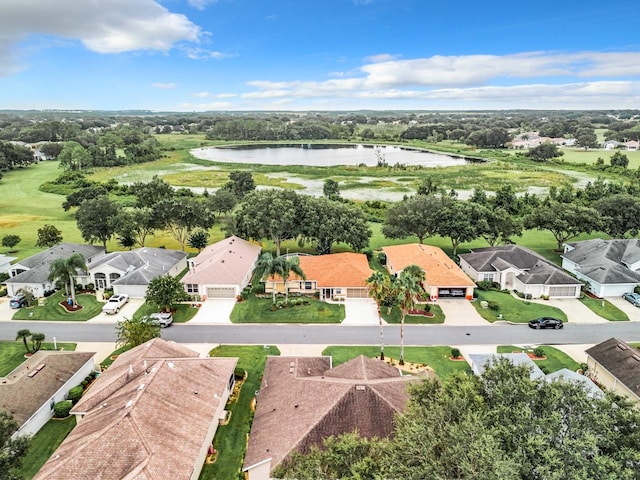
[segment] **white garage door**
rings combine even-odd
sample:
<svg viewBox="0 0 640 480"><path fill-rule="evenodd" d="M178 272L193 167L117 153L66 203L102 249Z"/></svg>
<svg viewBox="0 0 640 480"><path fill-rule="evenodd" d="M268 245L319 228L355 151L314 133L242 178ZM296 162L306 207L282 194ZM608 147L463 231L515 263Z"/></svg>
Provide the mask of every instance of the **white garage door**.
<svg viewBox="0 0 640 480"><path fill-rule="evenodd" d="M207 289L207 298L235 298L235 288L231 287L212 287Z"/></svg>
<svg viewBox="0 0 640 480"><path fill-rule="evenodd" d="M347 298L368 298L368 290L365 288L347 288Z"/></svg>
<svg viewBox="0 0 640 480"><path fill-rule="evenodd" d="M576 297L576 291L577 287L573 286L566 286L562 287L549 287L549 297Z"/></svg>

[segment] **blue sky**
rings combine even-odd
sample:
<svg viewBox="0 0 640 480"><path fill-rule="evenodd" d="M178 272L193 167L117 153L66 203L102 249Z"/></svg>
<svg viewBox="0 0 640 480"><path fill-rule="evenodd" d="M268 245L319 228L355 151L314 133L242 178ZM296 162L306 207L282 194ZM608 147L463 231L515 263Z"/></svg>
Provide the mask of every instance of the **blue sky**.
<svg viewBox="0 0 640 480"><path fill-rule="evenodd" d="M331 110L390 109L465 110L526 108L577 109L640 108L640 12L636 0L557 0L553 1L403 0L0 0L0 109L143 109L173 111L245 110Z"/></svg>

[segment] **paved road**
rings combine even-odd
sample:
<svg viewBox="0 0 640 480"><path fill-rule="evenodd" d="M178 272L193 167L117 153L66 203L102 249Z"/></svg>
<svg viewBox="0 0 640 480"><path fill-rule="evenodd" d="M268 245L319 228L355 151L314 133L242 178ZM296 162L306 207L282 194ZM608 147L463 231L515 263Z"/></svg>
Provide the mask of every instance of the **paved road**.
<svg viewBox="0 0 640 480"><path fill-rule="evenodd" d="M507 344L532 345L537 344L585 344L598 343L611 337L617 337L630 342L640 341L640 322L612 322L605 324L566 325L563 330L533 330L524 325L491 325L483 326L405 325L405 345L454 345ZM163 338L183 343L269 344L304 344L357 345L376 344L378 340L378 326L296 325L245 325L174 325L162 331ZM64 322L39 322L9 321L0 323L0 340L14 340L17 330L24 328L45 334L48 341L55 337L57 341L110 342L115 341L114 325ZM385 327L385 343L390 344L399 344L399 325Z"/></svg>

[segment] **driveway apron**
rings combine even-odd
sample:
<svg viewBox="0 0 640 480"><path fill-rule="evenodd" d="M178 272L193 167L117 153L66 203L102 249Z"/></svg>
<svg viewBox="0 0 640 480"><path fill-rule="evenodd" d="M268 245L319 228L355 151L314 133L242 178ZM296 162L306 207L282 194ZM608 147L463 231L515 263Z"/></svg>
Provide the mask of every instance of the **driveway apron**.
<svg viewBox="0 0 640 480"><path fill-rule="evenodd" d="M471 303L467 300L461 299L439 299L436 304L440 306L445 316L445 325L458 326L480 325L489 326L491 324L482 318Z"/></svg>

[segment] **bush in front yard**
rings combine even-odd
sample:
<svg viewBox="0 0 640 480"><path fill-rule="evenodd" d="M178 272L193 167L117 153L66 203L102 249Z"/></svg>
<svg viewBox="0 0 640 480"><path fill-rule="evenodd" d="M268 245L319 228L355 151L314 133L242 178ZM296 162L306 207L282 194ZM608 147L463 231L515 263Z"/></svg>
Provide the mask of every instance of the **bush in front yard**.
<svg viewBox="0 0 640 480"><path fill-rule="evenodd" d="M73 404L77 403L77 402L81 397L84 389L81 385L77 385L79 386L74 387L68 392L67 396L67 400L70 400Z"/></svg>
<svg viewBox="0 0 640 480"><path fill-rule="evenodd" d="M488 304L488 308L492 310L498 310L499 308L499 303L495 301L488 301L487 304Z"/></svg>
<svg viewBox="0 0 640 480"><path fill-rule="evenodd" d="M451 351L451 357L455 358L459 358L461 355L461 351L457 348L452 348Z"/></svg>
<svg viewBox="0 0 640 480"><path fill-rule="evenodd" d="M538 347L534 349L533 352L536 357L543 357L544 355L544 351L542 348Z"/></svg>
<svg viewBox="0 0 640 480"><path fill-rule="evenodd" d="M64 418L68 417L73 404L71 400L67 400L56 403L54 406L54 416L57 418Z"/></svg>

